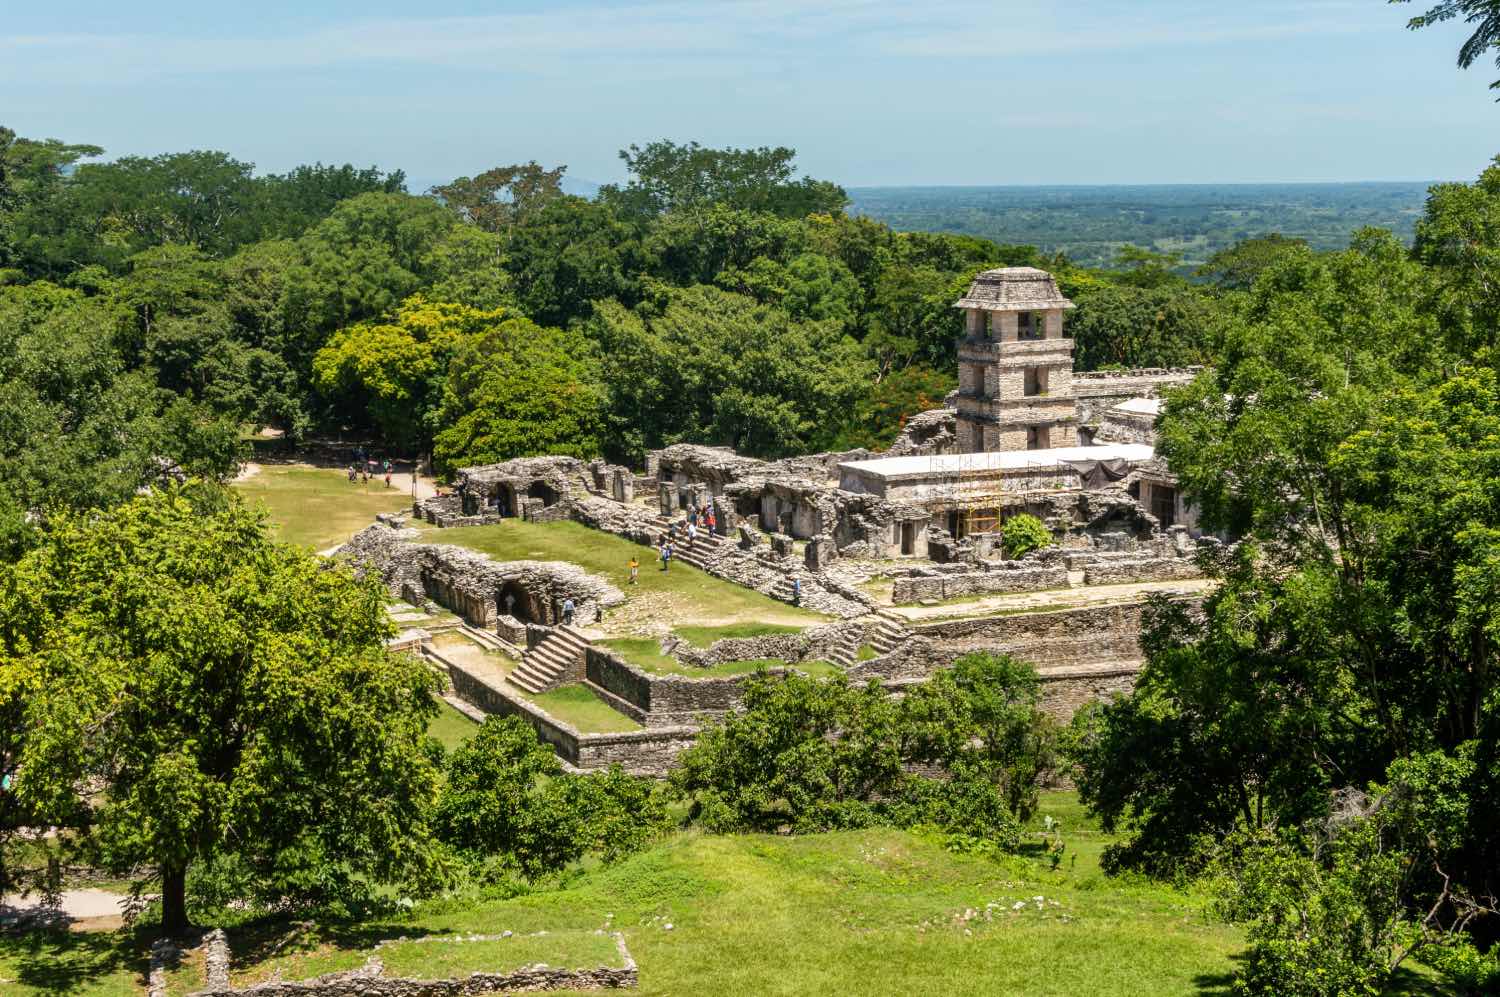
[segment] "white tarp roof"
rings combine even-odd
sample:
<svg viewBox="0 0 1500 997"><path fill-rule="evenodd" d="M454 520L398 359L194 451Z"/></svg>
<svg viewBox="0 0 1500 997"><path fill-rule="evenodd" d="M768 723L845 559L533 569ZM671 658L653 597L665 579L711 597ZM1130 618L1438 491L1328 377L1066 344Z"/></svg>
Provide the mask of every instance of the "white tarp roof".
<svg viewBox="0 0 1500 997"><path fill-rule="evenodd" d="M1093 446L928 456L906 456L840 463L839 467L864 473L890 477L927 474L948 476L971 472L1017 470L1033 467L1051 466L1070 461L1099 461L1121 459L1134 462L1143 462L1154 458L1154 447L1143 444L1109 444Z"/></svg>

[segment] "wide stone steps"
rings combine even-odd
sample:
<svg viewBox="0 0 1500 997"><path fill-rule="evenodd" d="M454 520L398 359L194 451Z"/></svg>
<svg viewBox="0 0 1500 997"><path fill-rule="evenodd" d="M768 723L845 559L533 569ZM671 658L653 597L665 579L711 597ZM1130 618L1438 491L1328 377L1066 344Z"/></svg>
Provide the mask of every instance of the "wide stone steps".
<svg viewBox="0 0 1500 997"><path fill-rule="evenodd" d="M882 656L892 652L910 637L911 633L904 620L887 610L877 610L874 614L876 618L876 625L869 642L878 655Z"/></svg>
<svg viewBox="0 0 1500 997"><path fill-rule="evenodd" d="M546 638L523 654L521 663L509 676L509 682L525 691L537 694L548 691L563 683L569 671L584 656L589 645L588 639L573 627L564 625L555 628Z"/></svg>

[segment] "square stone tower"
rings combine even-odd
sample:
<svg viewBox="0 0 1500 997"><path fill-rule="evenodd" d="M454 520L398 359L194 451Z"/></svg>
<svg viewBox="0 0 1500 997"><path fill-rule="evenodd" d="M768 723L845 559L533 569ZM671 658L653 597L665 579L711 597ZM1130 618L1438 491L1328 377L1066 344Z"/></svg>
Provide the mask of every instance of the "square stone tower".
<svg viewBox="0 0 1500 997"><path fill-rule="evenodd" d="M958 343L959 379L957 410L958 452L965 453L1069 447L1077 445L1077 410L1072 388L1073 340L1063 338L1063 312L1076 306L1063 296L1050 273L1029 266L989 270L979 274L955 307L966 310L966 333Z"/></svg>

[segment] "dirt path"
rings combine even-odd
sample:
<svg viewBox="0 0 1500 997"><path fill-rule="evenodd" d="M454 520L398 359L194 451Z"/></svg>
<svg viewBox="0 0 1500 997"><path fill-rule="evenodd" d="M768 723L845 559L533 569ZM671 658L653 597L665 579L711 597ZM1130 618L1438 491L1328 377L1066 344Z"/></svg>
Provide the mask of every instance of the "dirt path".
<svg viewBox="0 0 1500 997"><path fill-rule="evenodd" d="M1192 579L1091 586L1033 592L1001 594L959 603L931 606L894 607L890 611L914 622L965 617L976 617L1010 612L1076 608L1138 601L1146 595L1154 593L1202 593L1215 585L1211 579Z"/></svg>
<svg viewBox="0 0 1500 997"><path fill-rule="evenodd" d="M38 895L23 897L12 895L0 897L0 925L25 919L38 918L47 923L65 922L73 931L106 931L118 929L123 923L124 905L129 899L126 895L98 889L63 890L58 906L44 905Z"/></svg>

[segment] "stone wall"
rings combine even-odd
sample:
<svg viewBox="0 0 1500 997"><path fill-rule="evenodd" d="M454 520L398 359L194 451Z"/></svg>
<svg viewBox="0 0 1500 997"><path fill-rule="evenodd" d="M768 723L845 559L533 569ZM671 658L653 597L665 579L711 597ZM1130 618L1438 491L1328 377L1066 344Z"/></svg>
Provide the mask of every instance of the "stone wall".
<svg viewBox="0 0 1500 997"><path fill-rule="evenodd" d="M654 675L638 669L607 649L590 646L586 663L586 675L589 684L632 707L649 729L694 725L719 716L738 706L742 698L742 688L747 676L717 677L705 676L701 678L671 675Z"/></svg>
<svg viewBox="0 0 1500 997"><path fill-rule="evenodd" d="M1106 412L1122 402L1139 397L1157 397L1163 388L1188 384L1202 370L1200 366L1183 368L1143 368L1121 371L1074 372L1072 387L1077 404L1080 424L1095 429L1101 426Z"/></svg>
<svg viewBox="0 0 1500 997"><path fill-rule="evenodd" d="M978 650L991 650L1010 654L1041 668L1140 660L1139 638L1142 602L1131 603L1012 614L984 619L950 621L912 627L916 634L931 639L940 653L955 656Z"/></svg>
<svg viewBox="0 0 1500 997"><path fill-rule="evenodd" d="M767 659L778 659L793 663L811 660L832 660L837 648L845 647L855 649L867 642L872 626L858 623L839 623L809 628L798 633L778 634L741 638L727 638L716 641L708 648L699 648L679 639L667 648L667 652L686 664L706 668L727 662Z"/></svg>
<svg viewBox="0 0 1500 997"><path fill-rule="evenodd" d="M1060 564L1000 568L988 571L953 573L897 578L893 584L892 602L899 605L928 601L939 601L963 596L1046 590L1068 587L1068 566Z"/></svg>
<svg viewBox="0 0 1500 997"><path fill-rule="evenodd" d="M633 774L661 776L670 770L678 754L693 743L697 728L676 726L663 718L641 731L584 734L529 701L510 694L451 661L441 659L446 665L454 694L489 714L520 717L532 725L540 740L553 748L565 764L579 770L598 770L617 763Z"/></svg>
<svg viewBox="0 0 1500 997"><path fill-rule="evenodd" d="M420 543L422 533L376 525L359 532L340 550L362 571L375 571L394 597L408 597L418 591L478 627L493 630L503 614L529 622L551 624L558 620L563 600L572 598L579 619L591 619L602 609L623 603L625 596L618 588L572 564L561 562L516 561L498 562L481 553L454 546Z"/></svg>

